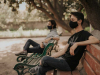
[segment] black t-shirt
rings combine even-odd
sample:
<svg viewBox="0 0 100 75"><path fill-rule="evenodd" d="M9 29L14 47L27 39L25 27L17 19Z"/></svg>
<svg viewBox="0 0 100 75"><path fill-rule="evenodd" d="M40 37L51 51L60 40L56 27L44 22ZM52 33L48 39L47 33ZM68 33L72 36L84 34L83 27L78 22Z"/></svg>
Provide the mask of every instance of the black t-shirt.
<svg viewBox="0 0 100 75"><path fill-rule="evenodd" d="M61 56L67 61L67 62L69 65L72 71L73 70L77 67L77 66L79 62L79 61L83 54L86 47L87 46L79 46L75 49L74 53L76 54L74 56L70 55L70 48L75 42L79 42L88 40L90 35L91 36L93 35L88 32L83 30L81 31L80 31L74 34L69 38L68 42L69 46L65 54Z"/></svg>

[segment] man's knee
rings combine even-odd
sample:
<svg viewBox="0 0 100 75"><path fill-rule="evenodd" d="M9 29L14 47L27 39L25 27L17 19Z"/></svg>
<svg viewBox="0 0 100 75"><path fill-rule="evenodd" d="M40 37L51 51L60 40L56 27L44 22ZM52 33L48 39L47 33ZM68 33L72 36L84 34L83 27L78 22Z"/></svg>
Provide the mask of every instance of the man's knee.
<svg viewBox="0 0 100 75"><path fill-rule="evenodd" d="M47 66L47 62L49 58L49 56L44 56L41 61L41 65L43 66Z"/></svg>
<svg viewBox="0 0 100 75"><path fill-rule="evenodd" d="M31 42L33 40L29 39L28 38L28 42Z"/></svg>
<svg viewBox="0 0 100 75"><path fill-rule="evenodd" d="M50 56L44 56L41 61L48 61L49 57Z"/></svg>

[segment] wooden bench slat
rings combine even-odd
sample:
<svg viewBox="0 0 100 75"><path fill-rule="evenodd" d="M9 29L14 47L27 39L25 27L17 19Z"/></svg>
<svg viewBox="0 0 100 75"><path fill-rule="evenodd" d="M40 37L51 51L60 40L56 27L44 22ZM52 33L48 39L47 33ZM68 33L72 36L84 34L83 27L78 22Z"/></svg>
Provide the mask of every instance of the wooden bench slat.
<svg viewBox="0 0 100 75"><path fill-rule="evenodd" d="M51 70L47 72L46 75L53 75L54 71L55 70Z"/></svg>
<svg viewBox="0 0 100 75"><path fill-rule="evenodd" d="M57 75L71 75L71 71L63 71L57 70ZM79 71L76 69L73 71L72 70L72 74L75 75L80 75Z"/></svg>
<svg viewBox="0 0 100 75"><path fill-rule="evenodd" d="M42 57L41 57L37 59L36 62L35 61L33 65L35 65L39 62Z"/></svg>
<svg viewBox="0 0 100 75"><path fill-rule="evenodd" d="M35 57L39 54L35 53L37 54L34 54L30 57L28 58L27 63L28 65L33 59L33 57ZM26 60L25 59L25 61L26 61Z"/></svg>
<svg viewBox="0 0 100 75"><path fill-rule="evenodd" d="M33 59L29 64L29 65L33 65L37 64L37 62L43 57L38 57L40 58Z"/></svg>
<svg viewBox="0 0 100 75"><path fill-rule="evenodd" d="M96 75L89 65L85 59L84 62L84 68L87 74L88 75Z"/></svg>
<svg viewBox="0 0 100 75"><path fill-rule="evenodd" d="M62 71L58 70L57 73L57 75L71 75L71 71Z"/></svg>
<svg viewBox="0 0 100 75"><path fill-rule="evenodd" d="M92 44L93 45L87 45L86 49L96 58L100 61L100 47L96 45Z"/></svg>
<svg viewBox="0 0 100 75"><path fill-rule="evenodd" d="M88 62L90 66L97 75L100 75L100 63L97 61L98 60L93 57L92 56L89 52L85 52L85 58L87 62Z"/></svg>
<svg viewBox="0 0 100 75"><path fill-rule="evenodd" d="M73 71L72 70L72 74L75 75L80 75L79 71L76 69Z"/></svg>

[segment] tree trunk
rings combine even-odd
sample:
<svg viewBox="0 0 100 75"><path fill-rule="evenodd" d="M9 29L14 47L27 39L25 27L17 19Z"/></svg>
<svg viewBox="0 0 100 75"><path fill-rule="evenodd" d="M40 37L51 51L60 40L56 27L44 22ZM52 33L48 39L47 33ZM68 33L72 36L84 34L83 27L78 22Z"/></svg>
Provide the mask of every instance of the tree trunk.
<svg viewBox="0 0 100 75"><path fill-rule="evenodd" d="M80 0L86 10L87 16L88 19L90 23L94 29L100 30L100 7L99 2L98 4L96 0Z"/></svg>

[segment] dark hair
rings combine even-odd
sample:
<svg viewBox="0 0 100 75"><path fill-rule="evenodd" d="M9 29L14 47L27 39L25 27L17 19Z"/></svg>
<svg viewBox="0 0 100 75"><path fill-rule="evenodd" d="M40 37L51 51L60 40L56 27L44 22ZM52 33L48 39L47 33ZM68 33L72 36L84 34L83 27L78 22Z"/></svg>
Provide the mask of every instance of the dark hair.
<svg viewBox="0 0 100 75"><path fill-rule="evenodd" d="M56 28L56 22L53 20L49 20L49 23L50 21L53 26L54 24L53 29Z"/></svg>
<svg viewBox="0 0 100 75"><path fill-rule="evenodd" d="M84 20L84 16L83 13L79 12L71 12L71 15L74 15L79 21L81 18L82 22L81 24L83 24Z"/></svg>

